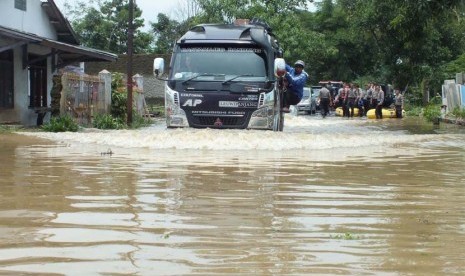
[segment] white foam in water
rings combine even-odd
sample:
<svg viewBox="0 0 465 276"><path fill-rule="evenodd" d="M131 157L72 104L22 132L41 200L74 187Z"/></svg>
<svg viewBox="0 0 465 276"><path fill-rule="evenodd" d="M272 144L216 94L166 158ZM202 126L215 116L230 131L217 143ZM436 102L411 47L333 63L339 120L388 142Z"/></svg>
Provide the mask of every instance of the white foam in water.
<svg viewBox="0 0 465 276"><path fill-rule="evenodd" d="M167 129L163 123L157 123L150 127L136 130L102 130L92 129L74 133L61 133L33 132L24 134L40 137L63 143L74 143L104 145L109 147L128 148L174 149L239 150L265 150L280 151L288 149L316 150L350 148L362 148L383 146L394 147L398 144L415 143L422 141L428 141L433 135L416 135L408 134L402 131L390 131L382 130L378 124L356 118L352 119L338 118L324 118L313 116L295 116L287 114L285 120L285 128L283 132L263 131L259 130L199 129L188 128L184 129Z"/></svg>

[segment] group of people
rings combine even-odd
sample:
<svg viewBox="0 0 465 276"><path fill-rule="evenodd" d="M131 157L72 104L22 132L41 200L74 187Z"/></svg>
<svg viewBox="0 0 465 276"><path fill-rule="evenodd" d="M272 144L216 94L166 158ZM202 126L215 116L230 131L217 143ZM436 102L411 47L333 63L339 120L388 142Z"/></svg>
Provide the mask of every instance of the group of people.
<svg viewBox="0 0 465 276"><path fill-rule="evenodd" d="M361 89L358 84L349 84L345 83L339 90L335 96L334 103L335 108L340 107L342 108L344 117L354 117L354 109L357 107L359 110L359 117L366 116L369 109L375 108L376 118L382 118L382 109L384 102L385 96L384 92L379 84L371 83L367 85L366 89Z"/></svg>
<svg viewBox="0 0 465 276"><path fill-rule="evenodd" d="M336 93L335 88L329 83L322 86L319 97L321 114L324 118L330 113L330 107L341 107L343 111L343 116L350 117L354 117L355 112L355 108L358 108L360 117L366 116L368 111L374 108L377 119L383 119L382 109L385 102L385 92L378 83L368 83L364 90L356 83L352 84L346 83ZM289 112L289 106L298 104L301 100L303 96L303 90L309 75L304 71L305 63L301 60L295 61L294 68L286 64L286 72L285 79L287 83L287 90L284 99L284 103L283 112ZM395 88L394 103L397 118L402 118L402 111L404 107L404 98L399 88Z"/></svg>
<svg viewBox="0 0 465 276"><path fill-rule="evenodd" d="M352 117L354 116L354 109L358 108L360 117L366 116L369 109L375 109L375 115L377 119L382 119L383 117L382 109L385 103L386 96L380 84L376 83L368 83L364 89L361 89L358 84L344 84L342 88L340 88L334 98L334 108L341 107L343 111L343 116ZM402 111L404 107L404 100L399 88L395 88L394 104L397 118L402 118Z"/></svg>

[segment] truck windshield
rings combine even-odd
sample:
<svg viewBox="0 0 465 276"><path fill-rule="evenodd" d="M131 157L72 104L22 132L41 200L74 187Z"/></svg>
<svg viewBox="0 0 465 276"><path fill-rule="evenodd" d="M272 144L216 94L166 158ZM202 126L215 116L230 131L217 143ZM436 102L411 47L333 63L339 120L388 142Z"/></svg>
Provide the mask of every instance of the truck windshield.
<svg viewBox="0 0 465 276"><path fill-rule="evenodd" d="M185 80L189 79L196 80L204 80L224 81L229 79L233 81L242 81L246 80L255 81L264 81L267 77L266 59L264 50L259 48L217 47L187 47L179 48L175 55L172 71L171 78L177 80ZM225 76L222 78L214 77L220 75Z"/></svg>

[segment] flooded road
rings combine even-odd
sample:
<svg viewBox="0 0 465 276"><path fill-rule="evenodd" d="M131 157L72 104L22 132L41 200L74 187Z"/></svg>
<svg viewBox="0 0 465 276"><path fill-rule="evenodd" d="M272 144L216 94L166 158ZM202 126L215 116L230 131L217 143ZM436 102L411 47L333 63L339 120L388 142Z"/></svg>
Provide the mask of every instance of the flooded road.
<svg viewBox="0 0 465 276"><path fill-rule="evenodd" d="M76 133L42 133L0 134L0 275L34 274L43 275L370 275L464 275L465 269L465 129L451 125L432 126L415 118L382 121L311 116L287 116L285 132L196 129L166 129L162 121L142 130L103 131L92 130Z"/></svg>

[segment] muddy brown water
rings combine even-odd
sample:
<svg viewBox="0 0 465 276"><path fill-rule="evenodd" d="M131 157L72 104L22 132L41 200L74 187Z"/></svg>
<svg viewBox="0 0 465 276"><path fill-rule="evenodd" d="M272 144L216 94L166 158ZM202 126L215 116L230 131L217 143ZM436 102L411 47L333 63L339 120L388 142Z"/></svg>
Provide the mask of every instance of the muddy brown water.
<svg viewBox="0 0 465 276"><path fill-rule="evenodd" d="M225 130L166 129L162 121L142 130L103 131L88 130L77 133L38 133L0 134L0 275L317 275L465 275L465 128L451 125L433 126L415 118L379 121L330 117L323 120L317 116L287 116L285 132Z"/></svg>

